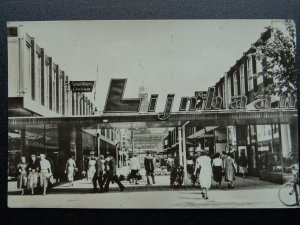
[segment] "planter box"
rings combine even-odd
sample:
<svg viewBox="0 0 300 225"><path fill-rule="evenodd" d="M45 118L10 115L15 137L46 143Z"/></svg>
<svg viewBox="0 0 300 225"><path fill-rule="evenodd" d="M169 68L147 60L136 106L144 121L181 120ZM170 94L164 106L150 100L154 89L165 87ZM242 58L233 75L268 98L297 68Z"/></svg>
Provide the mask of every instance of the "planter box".
<svg viewBox="0 0 300 225"><path fill-rule="evenodd" d="M288 181L293 179L293 174L285 173L276 172L272 172L260 171L259 174L259 178L262 180L269 181L275 183L282 184Z"/></svg>

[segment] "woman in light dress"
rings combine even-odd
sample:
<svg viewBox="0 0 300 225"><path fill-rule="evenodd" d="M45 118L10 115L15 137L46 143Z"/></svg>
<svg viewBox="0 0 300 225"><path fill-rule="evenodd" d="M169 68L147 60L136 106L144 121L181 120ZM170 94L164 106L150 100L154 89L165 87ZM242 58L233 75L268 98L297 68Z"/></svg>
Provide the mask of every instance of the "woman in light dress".
<svg viewBox="0 0 300 225"><path fill-rule="evenodd" d="M92 180L96 171L96 166L95 168L96 162L95 157L92 156L90 160L89 159L88 167L89 165L88 172L88 180Z"/></svg>
<svg viewBox="0 0 300 225"><path fill-rule="evenodd" d="M234 188L234 184L236 168L237 167L234 159L234 155L232 153L228 153L227 157L225 159L225 163L224 167L225 173L225 181L229 182L228 183L228 189L233 188Z"/></svg>
<svg viewBox="0 0 300 225"><path fill-rule="evenodd" d="M74 156L71 156L67 161L66 165L65 172L67 175L68 180L69 184L69 186L73 186L74 184L73 185L74 180L74 176L76 165L74 158Z"/></svg>
<svg viewBox="0 0 300 225"><path fill-rule="evenodd" d="M45 154L40 154L40 159L41 157L40 164L40 184L42 188L43 186L43 195L46 195L46 190L48 186L49 179L52 173L51 166L50 162L47 160Z"/></svg>
<svg viewBox="0 0 300 225"><path fill-rule="evenodd" d="M31 157L31 159L28 166L29 175L28 176L28 189L31 189L31 195L34 195L34 191L38 184L38 174L40 170L40 164L35 154L32 154Z"/></svg>
<svg viewBox="0 0 300 225"><path fill-rule="evenodd" d="M202 187L202 195L204 199L208 199L208 191L211 186L212 169L211 165L211 161L210 157L207 156L207 152L206 151L202 151L201 156L197 158L196 162L196 166L194 172L195 177L198 167L200 170L199 178L201 189Z"/></svg>
<svg viewBox="0 0 300 225"><path fill-rule="evenodd" d="M27 184L28 176L27 171L28 167L28 163L26 161L25 155L21 157L21 162L19 162L17 166L18 170L17 186L20 190L21 188L21 195L24 195L24 192L26 188Z"/></svg>

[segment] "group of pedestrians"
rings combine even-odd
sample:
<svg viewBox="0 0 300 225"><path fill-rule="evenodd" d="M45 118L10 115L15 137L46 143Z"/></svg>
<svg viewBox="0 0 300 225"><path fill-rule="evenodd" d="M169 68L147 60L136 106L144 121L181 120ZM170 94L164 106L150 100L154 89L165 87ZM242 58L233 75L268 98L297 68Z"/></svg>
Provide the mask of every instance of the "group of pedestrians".
<svg viewBox="0 0 300 225"><path fill-rule="evenodd" d="M45 154L40 154L40 160L38 160L36 155L32 153L31 158L28 163L25 156L21 156L21 161L18 163L17 170L18 168L17 186L21 191L21 195L25 195L25 190L31 190L31 195L34 195L35 193L36 188L41 187L43 188L43 195L46 195L46 192L48 185L50 179L53 178L51 166L50 162L46 158Z"/></svg>
<svg viewBox="0 0 300 225"><path fill-rule="evenodd" d="M123 191L125 188L123 184L120 181L117 175L116 170L116 161L114 157L112 156L110 152L107 152L107 156L104 160L104 155L100 155L95 161L95 172L92 179L94 190L94 192L109 192L109 186L111 182L115 182L119 187L120 191ZM99 188L98 190L98 186L99 184Z"/></svg>
<svg viewBox="0 0 300 225"><path fill-rule="evenodd" d="M140 174L139 172L141 167L140 162L140 161L137 156L137 154L134 154L129 163L130 169L130 173L128 179L130 183L133 183L138 184L138 180L140 179ZM155 184L155 179L154 175L155 165L154 158L151 156L150 151L147 151L146 155L144 159L144 165L146 173L147 183L149 185L151 184L150 180L150 176L152 180L152 184Z"/></svg>
<svg viewBox="0 0 300 225"><path fill-rule="evenodd" d="M193 176L195 181L198 177L202 191L202 195L204 199L208 199L208 191L211 187L212 179L216 182L216 187L221 188L222 179L224 174L225 181L227 182L228 189L234 188L235 175L237 171L237 165L234 158L234 154L230 152L223 151L222 154L218 153L214 154L212 158L208 156L208 152L203 150L198 158L196 158L195 166ZM247 158L243 152L239 159L240 171L243 175L244 179L247 171Z"/></svg>

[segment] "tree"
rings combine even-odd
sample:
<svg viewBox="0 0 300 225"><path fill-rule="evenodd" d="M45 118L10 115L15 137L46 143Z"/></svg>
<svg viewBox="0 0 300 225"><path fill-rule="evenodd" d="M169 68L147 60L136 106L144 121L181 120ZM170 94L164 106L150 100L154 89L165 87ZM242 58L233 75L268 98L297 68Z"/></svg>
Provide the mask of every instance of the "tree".
<svg viewBox="0 0 300 225"><path fill-rule="evenodd" d="M271 80L267 86L257 94L268 95L275 95L285 97L290 97L296 95L297 87L296 80L297 82L296 69L296 31L294 22L292 20L288 20L284 22L284 28L280 29L273 26L268 27L271 33L271 37L267 41L262 41L257 45L255 54L258 60L260 60L262 64L262 72L258 73L258 76L261 75L268 79L266 80Z"/></svg>

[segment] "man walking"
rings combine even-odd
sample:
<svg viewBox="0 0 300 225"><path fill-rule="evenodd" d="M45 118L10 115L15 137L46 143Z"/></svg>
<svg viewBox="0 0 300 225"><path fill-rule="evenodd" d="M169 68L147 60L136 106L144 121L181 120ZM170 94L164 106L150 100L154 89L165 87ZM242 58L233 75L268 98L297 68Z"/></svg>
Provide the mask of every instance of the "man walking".
<svg viewBox="0 0 300 225"><path fill-rule="evenodd" d="M130 179L133 179L133 183L135 179L135 184L138 184L138 173L140 169L140 166L139 159L138 159L136 154L134 154L134 155L130 160L130 168L131 170Z"/></svg>
<svg viewBox="0 0 300 225"><path fill-rule="evenodd" d="M100 190L100 192L103 192L103 180L104 164L104 156L102 155L100 155L96 161L95 167L96 171L92 180L93 181L94 191L95 192L97 192L97 182L98 182Z"/></svg>
<svg viewBox="0 0 300 225"><path fill-rule="evenodd" d="M116 162L114 158L111 154L112 153L108 152L108 155L106 163L107 163L106 168L106 181L104 189L105 192L109 192L109 185L111 181L113 181L117 183L120 189L120 191L122 191L126 188L124 186L120 181L116 173Z"/></svg>
<svg viewBox="0 0 300 225"><path fill-rule="evenodd" d="M154 173L154 166L153 157L151 156L149 151L147 151L147 154L144 160L144 164L146 172L147 182L149 185L150 183L149 176L151 176L153 184L155 184Z"/></svg>

